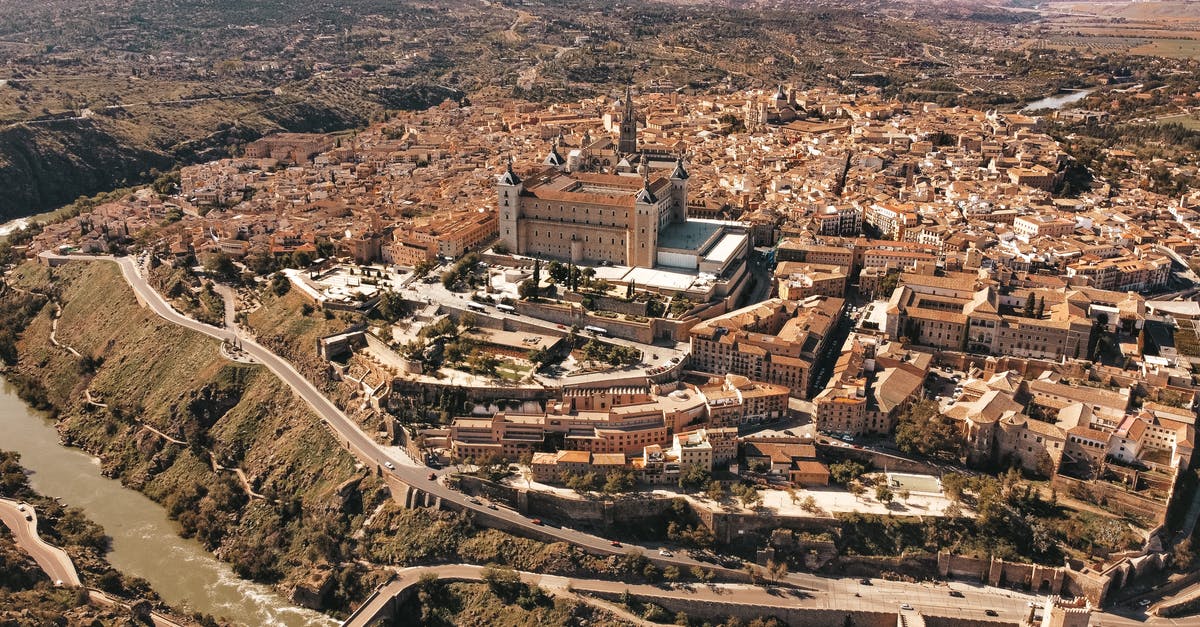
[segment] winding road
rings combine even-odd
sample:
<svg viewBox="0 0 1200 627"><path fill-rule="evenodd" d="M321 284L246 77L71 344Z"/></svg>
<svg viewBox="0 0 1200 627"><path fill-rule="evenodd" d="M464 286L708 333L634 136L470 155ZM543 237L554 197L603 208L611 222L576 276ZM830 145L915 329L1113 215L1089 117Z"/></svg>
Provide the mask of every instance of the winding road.
<svg viewBox="0 0 1200 627"><path fill-rule="evenodd" d="M82 587L82 582L69 555L59 548L42 541L37 531L37 516L34 506L27 504L0 498L0 519L12 532L18 545L32 556L35 561L57 586ZM87 587L89 603L96 606L129 608L128 602L115 598L102 591ZM183 627L181 623L157 612L151 611L148 616L155 627Z"/></svg>
<svg viewBox="0 0 1200 627"><path fill-rule="evenodd" d="M614 555L637 549L659 566L674 565L685 571L696 566L723 570L683 555L659 555L656 547L614 544L607 539L569 528L535 524L530 518L508 508L490 509L485 503L454 490L435 479L429 480L430 470L409 459L399 448L379 445L288 362L239 331L219 328L197 321L177 312L140 276L135 260L129 257L95 256L63 256L45 252L40 255L47 260L68 261L104 260L117 263L140 303L167 321L219 340L239 339L243 349L293 389L334 431L339 441L363 463L439 499L451 509L469 511L478 518L502 522L506 529L520 531L531 537L567 542L597 555ZM963 597L949 597L947 585L919 584L877 581L876 585L862 585L857 578L833 578L804 573L787 575L786 584L804 589L809 595L793 602L815 603L811 607L850 609L871 607L877 609L909 603L921 611L952 616L976 615L981 619L985 609L993 609L1003 618L1018 621L1023 614L1027 602L1038 597L1026 593L985 586L953 584ZM1148 619L1140 613L1133 618L1097 613L1092 624L1111 626L1155 624L1168 625L1189 623L1160 619ZM654 587L658 594L665 594L664 589ZM738 571L725 571L736 576Z"/></svg>
<svg viewBox="0 0 1200 627"><path fill-rule="evenodd" d="M38 518L33 506L6 499L0 499L0 519L12 532L17 544L32 556L35 561L56 585L80 586L81 582L71 559L63 550L47 543L40 538L37 530Z"/></svg>

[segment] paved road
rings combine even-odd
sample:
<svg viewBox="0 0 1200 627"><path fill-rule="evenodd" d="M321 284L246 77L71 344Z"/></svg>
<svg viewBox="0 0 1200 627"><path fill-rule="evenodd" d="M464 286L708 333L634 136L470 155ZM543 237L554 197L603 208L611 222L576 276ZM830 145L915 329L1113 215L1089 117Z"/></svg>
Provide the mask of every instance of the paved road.
<svg viewBox="0 0 1200 627"><path fill-rule="evenodd" d="M6 499L0 498L0 519L12 532L18 545L30 554L51 580L57 585L76 587L83 586L70 557L61 549L43 541L37 533L37 515L33 506ZM88 588L89 603L100 606L128 608L128 604L101 591ZM156 612L151 612L150 618L155 627L183 627L180 623Z"/></svg>
<svg viewBox="0 0 1200 627"><path fill-rule="evenodd" d="M536 525L528 518L506 507L491 511L484 504L470 502L469 497L427 477L429 469L416 464L395 447L384 447L369 437L333 403L285 360L243 335L240 339L243 349L285 382L312 407L317 414L332 427L341 441L364 463L391 474L454 507L504 521L516 529L522 529L534 537L548 537L573 544L595 554L620 554L636 548L660 565L673 564L685 570L695 566L712 567L684 555L660 556L654 546L613 546L609 540L568 528ZM922 596L932 588L928 585L896 583L876 586L861 586L856 579L830 578L807 574L791 574L788 583L810 589L815 596L823 596L828 607L848 608L867 600L911 603L919 609L943 606L989 608L1008 615L1034 597L1023 593L981 586L962 587L965 598ZM232 339L236 333L196 321L177 312L139 275L135 261L128 257L97 256L91 257L73 256L67 257L44 253L44 257L52 259L116 261L140 302L165 320L220 340ZM1142 622L1109 622L1116 617L1105 616L1103 625L1134 625ZM388 461L394 466L390 471L383 466Z"/></svg>
<svg viewBox="0 0 1200 627"><path fill-rule="evenodd" d="M825 580L838 583L835 587L843 589L851 601L846 602L822 589L769 587L746 584L681 584L660 586L629 584L619 581L573 578L520 571L523 582L560 592L595 593L619 594L626 591L641 597L708 601L750 605L769 615L775 608L831 609L873 611L886 611L908 602L925 614L970 619L1018 622L1026 617L1028 596L1004 591L999 592L1013 595L1012 599L1001 597L1006 603L990 603L972 594L978 587L960 583L917 585L876 580L865 586L856 580ZM371 624L367 619L382 611L390 599L418 582L423 574L436 574L441 580L480 581L484 566L458 564L398 569L397 578L381 587L343 624L347 627L364 627ZM1148 623L1139 619L1096 614L1090 623L1094 626L1124 627ZM1185 625L1187 621L1175 622L1154 619L1148 624ZM996 609L998 617L987 617L986 609ZM962 592L964 597L950 597L950 589Z"/></svg>
<svg viewBox="0 0 1200 627"><path fill-rule="evenodd" d="M17 544L32 556L37 563L53 582L71 586L81 586L81 581L69 556L62 550L43 541L37 533L37 515L33 506L6 499L0 499L0 519L12 532ZM28 515L31 520L25 520Z"/></svg>

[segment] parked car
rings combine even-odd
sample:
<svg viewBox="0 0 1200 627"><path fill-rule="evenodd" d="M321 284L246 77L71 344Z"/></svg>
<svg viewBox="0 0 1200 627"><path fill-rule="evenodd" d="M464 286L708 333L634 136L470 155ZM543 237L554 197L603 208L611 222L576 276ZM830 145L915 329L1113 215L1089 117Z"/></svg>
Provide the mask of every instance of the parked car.
<svg viewBox="0 0 1200 627"><path fill-rule="evenodd" d="M952 597L960 598L964 597L963 593L957 590L950 590L949 595Z"/></svg>
<svg viewBox="0 0 1200 627"><path fill-rule="evenodd" d="M433 472L429 472L431 473L428 473L428 480L436 480L437 475Z"/></svg>
<svg viewBox="0 0 1200 627"><path fill-rule="evenodd" d="M995 610L991 609L987 609L986 611L985 609L985 615L993 617L998 616L998 614Z"/></svg>
<svg viewBox="0 0 1200 627"><path fill-rule="evenodd" d="M673 557L673 553L671 551L664 549L660 549L659 551L659 555L661 556L668 557Z"/></svg>
<svg viewBox="0 0 1200 627"><path fill-rule="evenodd" d="M623 545L618 541L614 541L616 540L610 542L611 546L619 548Z"/></svg>
<svg viewBox="0 0 1200 627"><path fill-rule="evenodd" d="M533 518L530 522L535 525L541 525L543 524L542 520L538 518Z"/></svg>
<svg viewBox="0 0 1200 627"><path fill-rule="evenodd" d="M912 605L907 603L904 603L900 605L900 609L903 610L912 610L914 609Z"/></svg>
<svg viewBox="0 0 1200 627"><path fill-rule="evenodd" d="M395 467L393 463L389 461L385 461L384 464L385 467L390 470L395 470Z"/></svg>

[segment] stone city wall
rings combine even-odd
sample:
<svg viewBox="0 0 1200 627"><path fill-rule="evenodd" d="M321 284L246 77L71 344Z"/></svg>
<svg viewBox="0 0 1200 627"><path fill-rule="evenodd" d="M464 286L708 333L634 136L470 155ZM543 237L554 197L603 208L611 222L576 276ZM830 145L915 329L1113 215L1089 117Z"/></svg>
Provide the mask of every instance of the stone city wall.
<svg viewBox="0 0 1200 627"><path fill-rule="evenodd" d="M786 607L765 607L754 604L740 603L733 600L717 601L663 597L647 597L639 600L661 606L672 614L683 612L690 617L697 617L713 621L722 621L729 617L737 617L747 622L761 617L774 616L791 627L832 627L846 624L846 618L850 617L855 627L896 627L896 612L882 612ZM621 593L592 591L592 595L620 603Z"/></svg>
<svg viewBox="0 0 1200 627"><path fill-rule="evenodd" d="M1050 484L1062 493L1070 495L1075 498L1094 503L1123 515L1131 515L1149 519L1152 525L1164 523L1168 503L1144 497L1132 492L1127 492L1123 487L1102 481L1083 481L1056 473Z"/></svg>

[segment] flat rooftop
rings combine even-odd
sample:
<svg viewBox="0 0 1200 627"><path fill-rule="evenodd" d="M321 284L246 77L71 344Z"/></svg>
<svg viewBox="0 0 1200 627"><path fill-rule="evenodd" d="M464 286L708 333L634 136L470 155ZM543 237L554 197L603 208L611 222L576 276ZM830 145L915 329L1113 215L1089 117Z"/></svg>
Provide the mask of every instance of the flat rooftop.
<svg viewBox="0 0 1200 627"><path fill-rule="evenodd" d="M741 233L730 233L722 236L718 242L704 257L706 261L722 264L726 263L729 259L741 246L747 239L747 234Z"/></svg>
<svg viewBox="0 0 1200 627"><path fill-rule="evenodd" d="M624 276L623 281L636 281L638 286L653 287L662 289L681 290L688 290L696 281L698 277L696 271L678 270L673 270L662 268L651 269L643 268L631 268Z"/></svg>
<svg viewBox="0 0 1200 627"><path fill-rule="evenodd" d="M698 252L722 227L721 222L690 219L681 223L672 223L658 233L658 247L663 248L680 249Z"/></svg>

